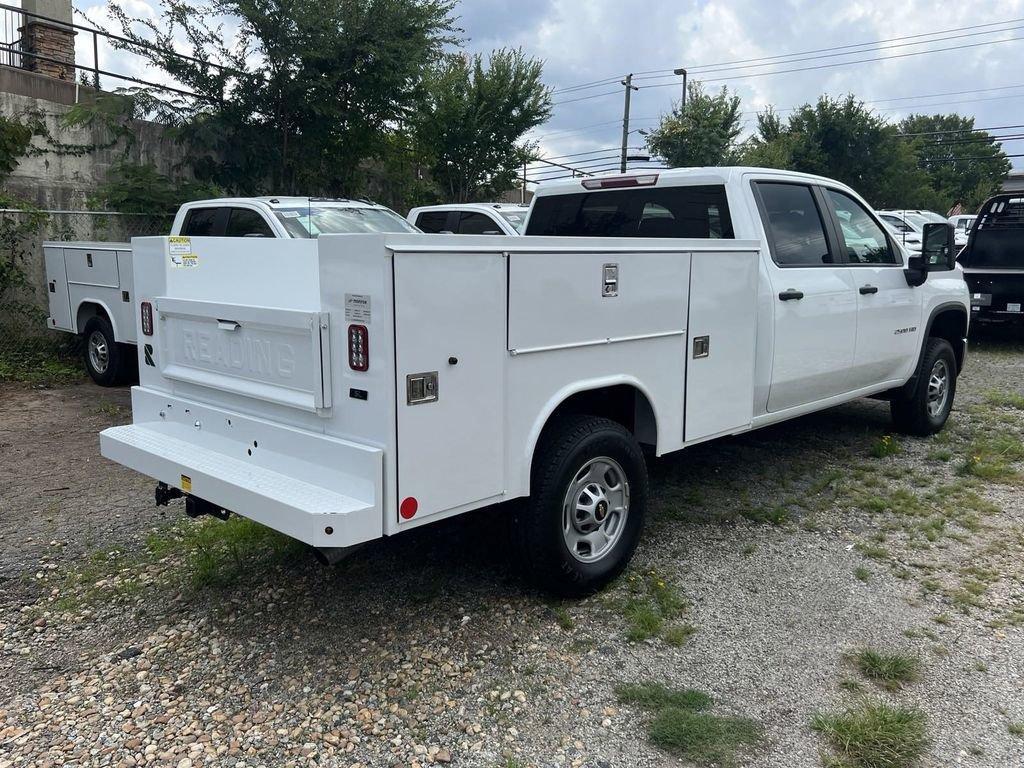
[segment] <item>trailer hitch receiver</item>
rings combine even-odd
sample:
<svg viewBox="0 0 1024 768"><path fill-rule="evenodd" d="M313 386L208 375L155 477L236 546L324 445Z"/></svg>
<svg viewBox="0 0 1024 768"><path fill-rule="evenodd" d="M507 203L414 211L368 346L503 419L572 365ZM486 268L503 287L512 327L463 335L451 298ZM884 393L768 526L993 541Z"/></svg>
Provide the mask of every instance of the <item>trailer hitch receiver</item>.
<svg viewBox="0 0 1024 768"><path fill-rule="evenodd" d="M169 487L165 482L158 482L155 491L155 502L157 506L167 506L169 501L183 496L183 492L179 488Z"/></svg>
<svg viewBox="0 0 1024 768"><path fill-rule="evenodd" d="M226 522L229 518L231 513L227 510L221 508L203 499L191 495L187 495L185 505L186 514L191 518L195 519L205 515L209 515Z"/></svg>

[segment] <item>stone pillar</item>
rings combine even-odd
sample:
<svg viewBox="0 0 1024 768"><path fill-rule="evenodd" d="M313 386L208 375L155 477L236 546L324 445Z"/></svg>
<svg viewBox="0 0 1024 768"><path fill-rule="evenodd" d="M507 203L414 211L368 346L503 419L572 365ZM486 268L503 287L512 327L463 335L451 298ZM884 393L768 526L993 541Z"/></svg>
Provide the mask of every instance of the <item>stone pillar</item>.
<svg viewBox="0 0 1024 768"><path fill-rule="evenodd" d="M23 16L24 24L21 28L23 56L22 65L25 69L64 80L75 80L75 50L74 45L75 31L69 25L72 20L72 0L23 0L22 9L27 13L32 13L47 18L38 18L27 15ZM38 58L30 54L35 54L44 58Z"/></svg>

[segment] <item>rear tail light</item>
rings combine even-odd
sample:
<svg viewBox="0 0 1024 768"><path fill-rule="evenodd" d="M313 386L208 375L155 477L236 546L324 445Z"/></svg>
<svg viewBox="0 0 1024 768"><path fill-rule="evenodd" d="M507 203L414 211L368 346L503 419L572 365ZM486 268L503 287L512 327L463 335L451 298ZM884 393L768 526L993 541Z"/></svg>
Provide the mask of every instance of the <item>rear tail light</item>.
<svg viewBox="0 0 1024 768"><path fill-rule="evenodd" d="M646 186L652 186L656 184L660 174L653 174L648 174L624 176L617 176L585 179L581 182L583 187L588 190Z"/></svg>
<svg viewBox="0 0 1024 768"><path fill-rule="evenodd" d="M152 306L150 302L142 302L140 306L141 308L141 317L142 331L145 336L153 336L153 317Z"/></svg>
<svg viewBox="0 0 1024 768"><path fill-rule="evenodd" d="M365 325L350 325L348 329L348 344L349 364L352 369L358 371L367 371L369 366L369 352L368 331Z"/></svg>

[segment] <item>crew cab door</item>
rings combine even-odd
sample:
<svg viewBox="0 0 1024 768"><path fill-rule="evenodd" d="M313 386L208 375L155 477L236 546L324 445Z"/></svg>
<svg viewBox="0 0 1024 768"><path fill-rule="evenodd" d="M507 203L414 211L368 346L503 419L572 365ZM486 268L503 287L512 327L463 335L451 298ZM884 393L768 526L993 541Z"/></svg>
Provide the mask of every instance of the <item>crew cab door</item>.
<svg viewBox="0 0 1024 768"><path fill-rule="evenodd" d="M907 284L902 256L886 234L884 229L861 203L844 191L823 187L823 197L830 216L857 292L857 333L853 366L850 371L850 388L854 389L905 378L916 361L920 335L921 305L918 292Z"/></svg>
<svg viewBox="0 0 1024 768"><path fill-rule="evenodd" d="M773 359L767 411L774 412L810 403L850 391L849 372L854 360L857 326L857 296L852 275L840 256L826 226L826 213L820 191L810 184L763 180L753 182L755 195L768 243L770 258L765 260L770 282L773 311Z"/></svg>

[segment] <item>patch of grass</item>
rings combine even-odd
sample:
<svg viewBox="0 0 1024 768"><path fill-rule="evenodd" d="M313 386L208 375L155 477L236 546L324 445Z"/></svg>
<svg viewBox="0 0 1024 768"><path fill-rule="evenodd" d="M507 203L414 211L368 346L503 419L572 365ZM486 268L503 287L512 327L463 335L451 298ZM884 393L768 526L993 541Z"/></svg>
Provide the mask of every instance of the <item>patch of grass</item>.
<svg viewBox="0 0 1024 768"><path fill-rule="evenodd" d="M862 582L867 583L870 579L870 570L863 566L859 566L854 569L853 573L855 578Z"/></svg>
<svg viewBox="0 0 1024 768"><path fill-rule="evenodd" d="M942 462L945 463L951 461L953 457L953 452L947 448L938 448L930 451L926 455L929 460Z"/></svg>
<svg viewBox="0 0 1024 768"><path fill-rule="evenodd" d="M1008 732L1012 735L1018 737L1024 738L1024 722L1012 722L1008 724Z"/></svg>
<svg viewBox="0 0 1024 768"><path fill-rule="evenodd" d="M664 631L663 636L664 641L668 644L675 647L681 647L697 632L697 628L689 624L682 624L669 627Z"/></svg>
<svg viewBox="0 0 1024 768"><path fill-rule="evenodd" d="M551 608L556 622L561 629L565 631L570 631L575 628L575 623L572 617L566 608L562 606L556 606Z"/></svg>
<svg viewBox="0 0 1024 768"><path fill-rule="evenodd" d="M898 652L888 653L866 648L858 651L851 655L851 659L862 675L868 679L881 685L890 690L897 690L906 684L918 680L920 669L920 659L915 656Z"/></svg>
<svg viewBox="0 0 1024 768"><path fill-rule="evenodd" d="M932 621L938 624L943 625L951 625L952 621L948 614L943 613L932 617Z"/></svg>
<svg viewBox="0 0 1024 768"><path fill-rule="evenodd" d="M56 386L83 380L85 374L81 361L59 352L32 351L23 353L9 352L0 357L0 382L6 381L23 383L35 386Z"/></svg>
<svg viewBox="0 0 1024 768"><path fill-rule="evenodd" d="M694 689L673 690L654 682L645 682L637 684L620 684L615 687L615 692L620 703L627 704L632 704L652 711L664 708L680 708L694 711L705 710L711 707L712 699L707 693Z"/></svg>
<svg viewBox="0 0 1024 768"><path fill-rule="evenodd" d="M302 543L248 519L236 515L224 522L212 520L196 523L185 522L170 529L153 532L146 540L147 548L154 558L159 559L171 555L182 554L188 578L194 587L225 586L234 582L261 562L280 562L299 556L306 548Z"/></svg>
<svg viewBox="0 0 1024 768"><path fill-rule="evenodd" d="M838 714L817 713L812 719L811 727L829 741L837 758L835 765L844 768L910 768L918 764L928 744L925 714L919 710L893 706L881 701L866 700Z"/></svg>
<svg viewBox="0 0 1024 768"><path fill-rule="evenodd" d="M711 696L694 689L674 690L657 683L648 682L637 685L622 685L615 687L620 703L636 705L655 713L648 729L652 743L676 756L700 765L735 766L737 752L755 745L761 738L762 730L758 724L746 718L716 715L706 711L712 704Z"/></svg>
<svg viewBox="0 0 1024 768"><path fill-rule="evenodd" d="M770 506L744 506L740 511L741 515L752 522L759 523L766 523L774 525L781 525L787 522L791 519L791 515L788 506L784 504L778 504Z"/></svg>
<svg viewBox="0 0 1024 768"><path fill-rule="evenodd" d="M966 460L960 465L958 472L963 475L976 477L983 480L1009 482L1017 479L1019 474L1012 464L1024 460L1024 442L1010 434L997 434L975 439L968 448Z"/></svg>
<svg viewBox="0 0 1024 768"><path fill-rule="evenodd" d="M1015 392L1009 392L998 390L989 390L984 395L985 402L991 406L1009 408L1020 410L1024 410L1024 394Z"/></svg>
<svg viewBox="0 0 1024 768"><path fill-rule="evenodd" d="M871 446L869 451L870 455L876 458L884 458L899 454L902 450L902 444L891 435L884 435L876 440Z"/></svg>
<svg viewBox="0 0 1024 768"><path fill-rule="evenodd" d="M622 613L627 622L626 637L630 642L640 642L660 635L667 621L674 619L684 611L686 604L676 591L674 587L652 570L644 578L632 573L627 580L627 587L629 595L622 605Z"/></svg>
<svg viewBox="0 0 1024 768"><path fill-rule="evenodd" d="M865 542L855 544L855 548L863 555L871 559L880 560L884 560L889 557L889 553L887 549L879 545Z"/></svg>
<svg viewBox="0 0 1024 768"><path fill-rule="evenodd" d="M716 715L704 712L694 712L688 709L669 708L659 711L650 726L649 733L652 743L676 756L686 759L699 765L731 766L736 764L736 752L754 745L761 739L761 729L758 724L746 718Z"/></svg>
<svg viewBox="0 0 1024 768"><path fill-rule="evenodd" d="M640 642L656 636L660 633L664 623L664 619L654 606L644 600L632 599L627 602L624 612L627 622L626 638L632 642Z"/></svg>

